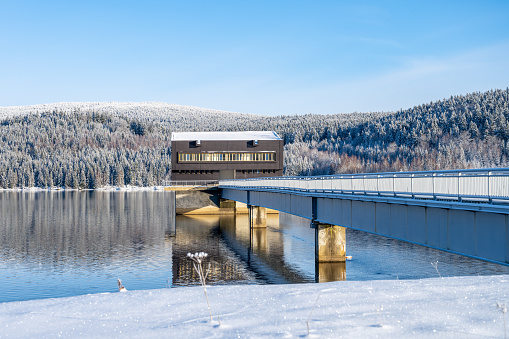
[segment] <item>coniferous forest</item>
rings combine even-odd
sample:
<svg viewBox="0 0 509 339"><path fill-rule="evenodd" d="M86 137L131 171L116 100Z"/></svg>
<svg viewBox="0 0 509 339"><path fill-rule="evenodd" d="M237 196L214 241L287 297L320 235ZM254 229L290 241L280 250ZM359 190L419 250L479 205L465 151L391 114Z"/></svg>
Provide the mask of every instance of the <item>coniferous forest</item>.
<svg viewBox="0 0 509 339"><path fill-rule="evenodd" d="M358 113L325 115L311 114L304 115L268 116L226 112L160 103L68 103L0 108L0 188L45 187L89 188L129 185L140 186L160 185L170 178L170 137L172 131L216 131L275 130L285 141L285 175L311 175L393 171L509 167L509 89L461 95L396 112Z"/></svg>

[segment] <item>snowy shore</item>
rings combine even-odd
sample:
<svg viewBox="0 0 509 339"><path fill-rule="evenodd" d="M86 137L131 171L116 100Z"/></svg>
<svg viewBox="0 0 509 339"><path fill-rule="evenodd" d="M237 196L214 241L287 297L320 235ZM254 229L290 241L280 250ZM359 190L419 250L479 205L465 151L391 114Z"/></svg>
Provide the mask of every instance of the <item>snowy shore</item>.
<svg viewBox="0 0 509 339"><path fill-rule="evenodd" d="M56 192L63 191L108 191L106 192L113 191L143 191L164 190L164 186L149 186L145 187L137 186L105 186L94 189L76 189L60 187L50 187L46 188L38 187L14 188L4 189L6 188L0 188L0 192L4 191L7 192L41 192L52 191Z"/></svg>
<svg viewBox="0 0 509 339"><path fill-rule="evenodd" d="M496 303L509 305L509 275L493 276L439 278L416 280L366 281L362 282L352 281L317 284L277 285L211 286L207 288L214 320L210 320L202 287L193 287L98 294L67 298L0 303L0 338L43 338L66 337L109 338L252 338L268 337L359 338L407 338L426 337L449 338L504 338L504 330L509 331L509 324L504 324L503 313ZM509 314L505 313L505 323L509 322ZM219 314L221 325L216 321ZM309 319L309 336L307 325Z"/></svg>

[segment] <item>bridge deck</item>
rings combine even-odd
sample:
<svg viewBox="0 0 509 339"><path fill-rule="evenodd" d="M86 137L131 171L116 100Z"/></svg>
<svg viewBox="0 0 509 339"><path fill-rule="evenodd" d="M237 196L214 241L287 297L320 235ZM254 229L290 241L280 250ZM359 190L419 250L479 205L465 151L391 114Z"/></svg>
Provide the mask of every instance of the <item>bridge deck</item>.
<svg viewBox="0 0 509 339"><path fill-rule="evenodd" d="M287 177L235 180L225 180L220 182L223 198L244 202L250 205L262 206L321 222L353 228L377 234L496 262L509 263L509 169L421 172L309 177ZM388 182L394 187L388 190ZM382 188L378 192L374 187Z"/></svg>

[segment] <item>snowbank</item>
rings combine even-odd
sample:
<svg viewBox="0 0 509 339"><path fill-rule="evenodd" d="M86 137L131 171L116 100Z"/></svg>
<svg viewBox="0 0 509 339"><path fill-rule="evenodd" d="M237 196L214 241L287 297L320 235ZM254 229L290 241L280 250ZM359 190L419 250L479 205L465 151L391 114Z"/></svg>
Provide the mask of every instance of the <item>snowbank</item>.
<svg viewBox="0 0 509 339"><path fill-rule="evenodd" d="M438 337L462 338L491 337L504 337L503 313L497 307L497 303L509 303L509 276L460 277L395 281L336 282L320 284L276 285L214 286L207 288L214 320L210 321L203 289L195 287L99 294L67 298L5 303L0 304L0 337L29 338L61 337L190 338L276 337L287 338L308 336L307 323L309 318L310 337L331 338L343 337L352 338L381 337L393 338ZM216 321L219 314L221 325Z"/></svg>

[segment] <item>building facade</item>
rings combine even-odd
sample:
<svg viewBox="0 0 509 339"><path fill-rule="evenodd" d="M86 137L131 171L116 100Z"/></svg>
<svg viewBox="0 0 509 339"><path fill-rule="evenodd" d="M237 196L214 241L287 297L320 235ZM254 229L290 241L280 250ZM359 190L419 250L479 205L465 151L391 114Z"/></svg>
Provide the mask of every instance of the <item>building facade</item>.
<svg viewBox="0 0 509 339"><path fill-rule="evenodd" d="M172 167L171 180L175 181L186 180L217 180L222 179L281 176L283 171L283 141L275 132L257 131L246 131L244 132L173 132L171 138L171 147Z"/></svg>

